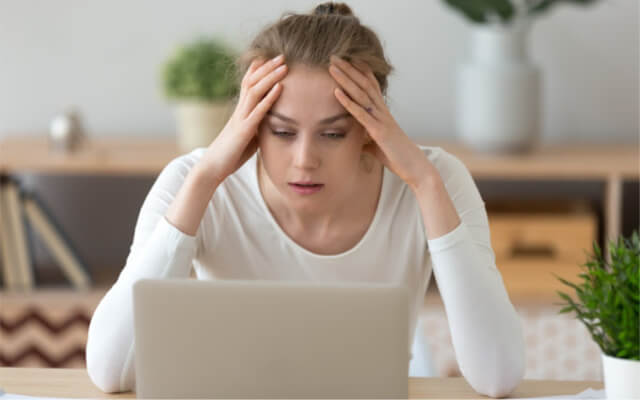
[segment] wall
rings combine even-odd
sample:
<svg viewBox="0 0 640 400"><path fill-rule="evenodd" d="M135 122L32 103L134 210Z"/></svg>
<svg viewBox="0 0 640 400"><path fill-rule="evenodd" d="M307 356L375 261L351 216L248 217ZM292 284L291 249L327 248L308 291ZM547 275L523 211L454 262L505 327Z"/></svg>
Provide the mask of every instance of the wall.
<svg viewBox="0 0 640 400"><path fill-rule="evenodd" d="M263 24L273 20L286 10L306 12L317 2L285 0L260 1L238 0L232 2L192 0L185 2L58 0L54 2L29 0L0 0L0 136L46 134L51 118L71 104L79 107L90 136L173 136L174 126L171 104L163 98L159 83L159 67L176 45L201 34L219 34L241 49ZM530 39L530 57L543 71L543 140L548 142L577 140L638 143L638 80L639 50L638 27L639 8L636 0L605 0L587 8L561 4L535 23ZM397 120L411 137L422 142L454 136L454 70L464 56L468 26L462 17L439 1L408 1L379 2L347 1L361 19L381 35L387 54L397 71L390 78L390 107ZM79 248L81 254L92 267L122 265L127 254L137 212L153 180L149 178L60 178L28 175L23 177L26 187L39 191ZM43 265L50 261L39 246L37 261Z"/></svg>
<svg viewBox="0 0 640 400"><path fill-rule="evenodd" d="M0 0L0 137L11 134L40 134L46 131L53 116L68 105L75 104L80 108L92 135L172 135L174 127L171 107L159 90L159 67L176 45L199 34L220 34L239 47L244 46L262 25L276 18L285 10L308 11L316 2L276 0L265 2L247 0L223 1L99 1L58 0L54 2L30 0ZM531 57L544 72L544 139L549 140L587 139L638 142L638 2L634 0L604 0L589 8L562 4L534 24L530 40ZM453 75L455 66L465 52L466 22L440 1L413 1L373 2L360 0L348 2L364 23L369 25L381 35L389 58L397 71L390 79L389 95L392 100L392 110L407 132L414 138L450 137L453 132Z"/></svg>

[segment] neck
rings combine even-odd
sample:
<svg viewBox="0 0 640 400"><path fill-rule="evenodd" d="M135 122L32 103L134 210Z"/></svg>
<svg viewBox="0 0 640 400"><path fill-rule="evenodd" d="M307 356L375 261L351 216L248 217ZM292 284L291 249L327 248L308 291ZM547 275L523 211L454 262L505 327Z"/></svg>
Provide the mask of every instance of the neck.
<svg viewBox="0 0 640 400"><path fill-rule="evenodd" d="M275 219L281 226L286 225L289 230L322 236L353 221L360 221L364 219L370 219L372 206L374 213L377 205L383 170L383 166L377 159L371 172L362 170L353 191L344 197L345 201L330 205L325 209L311 212L290 207L271 181L262 166L260 157L258 157L258 178L259 188L268 207Z"/></svg>

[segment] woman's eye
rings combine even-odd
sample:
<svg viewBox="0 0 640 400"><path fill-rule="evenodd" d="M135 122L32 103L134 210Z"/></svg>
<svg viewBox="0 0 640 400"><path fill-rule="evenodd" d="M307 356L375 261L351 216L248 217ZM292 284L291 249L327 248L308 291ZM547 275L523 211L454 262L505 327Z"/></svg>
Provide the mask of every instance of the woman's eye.
<svg viewBox="0 0 640 400"><path fill-rule="evenodd" d="M342 133L325 133L324 136L325 136L332 139L343 139L346 135Z"/></svg>
<svg viewBox="0 0 640 400"><path fill-rule="evenodd" d="M295 136L296 134L292 132L286 131L280 131L272 129L271 128L272 133L276 136L282 137L285 138L290 138ZM321 135L330 139L343 139L346 135L347 134L341 133L324 133Z"/></svg>
<svg viewBox="0 0 640 400"><path fill-rule="evenodd" d="M294 133L286 131L277 131L272 129L272 133L277 136L284 137L291 137L295 135Z"/></svg>

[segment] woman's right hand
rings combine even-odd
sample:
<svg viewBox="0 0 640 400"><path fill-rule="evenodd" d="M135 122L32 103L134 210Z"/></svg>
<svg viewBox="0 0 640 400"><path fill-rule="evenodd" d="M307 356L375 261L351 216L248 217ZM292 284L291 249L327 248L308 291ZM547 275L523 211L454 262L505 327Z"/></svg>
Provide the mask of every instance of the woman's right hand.
<svg viewBox="0 0 640 400"><path fill-rule="evenodd" d="M278 82L286 76L287 68L282 55L269 60L256 59L251 64L243 78L237 105L232 115L223 129L213 142L209 145L206 152L200 161L199 167L203 169L205 174L217 185L238 169L256 152L258 145L257 136L258 128L263 118L279 96L282 90L282 84Z"/></svg>

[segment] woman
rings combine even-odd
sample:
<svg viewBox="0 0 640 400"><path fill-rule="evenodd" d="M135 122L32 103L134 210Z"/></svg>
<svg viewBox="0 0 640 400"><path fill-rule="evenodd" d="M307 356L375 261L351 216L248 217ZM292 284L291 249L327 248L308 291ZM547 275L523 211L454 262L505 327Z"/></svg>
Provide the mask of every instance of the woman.
<svg viewBox="0 0 640 400"><path fill-rule="evenodd" d="M118 279L96 309L88 332L87 369L95 385L108 392L129 390L134 387L131 293L132 284L140 278L187 278L193 265L198 279L243 279L390 282L408 286L410 293L410 330L412 338L432 270L435 274L449 320L453 342L461 372L476 391L493 397L508 395L520 381L524 372L524 343L519 319L506 293L491 247L487 218L483 202L469 172L460 161L440 148L416 146L397 124L386 105L387 76L391 70L377 36L354 16L345 4L324 3L308 15L288 14L259 34L238 62L242 81L235 111L217 138L210 145L175 159L162 170L141 208L128 260Z"/></svg>

